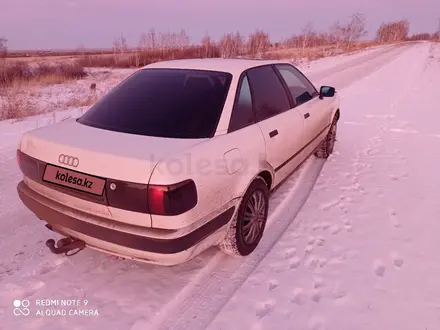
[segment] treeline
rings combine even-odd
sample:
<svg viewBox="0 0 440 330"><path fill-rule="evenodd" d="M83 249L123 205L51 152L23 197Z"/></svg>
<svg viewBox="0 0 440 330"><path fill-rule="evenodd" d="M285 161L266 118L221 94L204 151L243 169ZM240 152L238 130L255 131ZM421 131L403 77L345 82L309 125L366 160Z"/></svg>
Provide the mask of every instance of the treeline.
<svg viewBox="0 0 440 330"><path fill-rule="evenodd" d="M394 22L386 23L382 23L378 29L376 33L376 40L381 43L393 42L402 41L408 41L431 40L440 40L440 19L438 28L436 32L431 34L429 33L421 33L409 35L410 24L408 20L401 20Z"/></svg>
<svg viewBox="0 0 440 330"><path fill-rule="evenodd" d="M277 42L272 41L268 33L262 30L257 30L246 37L239 32L226 33L218 41L205 34L200 43L191 43L190 39L185 30L174 32L161 33L152 28L147 32L141 34L136 47L129 46L126 37L122 34L115 37L111 48L107 50L93 51L80 45L75 51L59 53L52 52L51 55L74 55L79 57L79 64L88 67L140 67L156 61L190 58L203 58L222 57L227 58L240 57L263 58L277 58L282 50L294 49L296 57L305 57L312 50L317 49L321 56L325 56L351 50L359 46L363 37L367 35L365 15L356 12L345 22L338 21L331 25L327 31L317 31L312 23L308 23L296 34ZM424 33L409 35L410 25L409 20L400 20L398 21L382 23L376 31L375 37L373 42L381 44L413 40L440 40L440 20L437 32L432 34ZM3 38L0 42L0 55L7 56L7 40Z"/></svg>
<svg viewBox="0 0 440 330"><path fill-rule="evenodd" d="M343 48L349 50L354 44L359 42L361 38L367 34L365 17L361 14L355 12L351 17L347 23L343 24L338 21L331 26L328 32L317 32L310 21L303 27L300 34L291 36L281 43L281 47L288 48L297 48L304 49L309 47L334 46L337 48Z"/></svg>
<svg viewBox="0 0 440 330"><path fill-rule="evenodd" d="M408 37L407 38L406 40L411 41L419 41L423 40L432 41L430 40L435 41L439 40L440 42L440 33L435 33L431 34L427 33L418 33L420 34L415 34Z"/></svg>
<svg viewBox="0 0 440 330"><path fill-rule="evenodd" d="M409 29L410 23L406 20L403 20L395 22L387 23L382 23L376 32L376 40L382 43L390 42L403 41L408 39Z"/></svg>
<svg viewBox="0 0 440 330"><path fill-rule="evenodd" d="M177 48L168 48L152 49L140 51L128 51L121 53L115 53L108 55L86 55L82 56L78 59L78 63L82 66L87 67L117 67L122 68L139 67L159 61L195 58L206 58L219 57L220 53L218 48L214 46L210 47L208 51L202 46L190 46L181 49Z"/></svg>
<svg viewBox="0 0 440 330"><path fill-rule="evenodd" d="M273 57L276 51L289 48L298 48L301 52L299 56L303 55L306 49L322 46L328 46L337 49L349 50L367 33L365 25L366 18L362 14L354 13L346 23L337 22L332 25L329 32L317 32L310 22L299 33L279 42L271 41L269 34L262 30L257 30L246 37L239 32L232 32L224 34L217 42L208 35L204 36L199 44L192 44L184 29L177 33L159 33L152 29L140 36L137 48L130 48L124 35L122 34L114 38L112 48L112 56L105 55L99 56L86 54L80 58L81 65L87 66L110 67L136 67L143 66L156 61L189 58L209 58L216 57L231 58L238 57L269 58Z"/></svg>

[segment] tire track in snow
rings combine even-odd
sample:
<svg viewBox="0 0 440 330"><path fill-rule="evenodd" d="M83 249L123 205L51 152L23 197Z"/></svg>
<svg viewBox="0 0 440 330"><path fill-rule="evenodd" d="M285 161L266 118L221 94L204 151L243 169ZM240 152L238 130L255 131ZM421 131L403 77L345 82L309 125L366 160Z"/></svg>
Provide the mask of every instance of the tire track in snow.
<svg viewBox="0 0 440 330"><path fill-rule="evenodd" d="M265 234L257 249L248 258L232 258L219 251L190 284L184 289L157 315L149 322L137 322L131 330L144 329L169 329L201 329L205 328L234 293L270 251L292 221L307 199L320 172L324 162L312 156L287 180L279 191L280 195L285 195L282 202L269 216Z"/></svg>
<svg viewBox="0 0 440 330"><path fill-rule="evenodd" d="M354 155L359 149L362 156L370 156L370 151L379 147L382 140L377 138L382 129L378 124L373 127L367 130L360 143L353 143L354 147L362 144L363 148L347 148L346 142L340 159L331 157L326 166L330 166L330 172L325 168L321 175L325 181L318 181L314 195L310 197L306 205L298 216L299 228L290 227L262 263L237 292L209 325L208 329L228 329L231 323L237 328L246 329L271 329L275 323L279 328L316 329L327 329L330 324L326 324L327 312L333 313L337 309L348 305L357 298L354 290L346 285L340 277L342 265L360 257L360 252L344 244L344 236L348 241L353 234L349 216L360 212L358 202L351 199L358 192L361 200L363 191L358 189L339 195L340 184L350 180L350 172L340 171L353 164L356 169L355 176L359 177L359 171L364 170L366 174L375 175L373 171ZM407 52L405 56L399 58L398 63L390 62L380 73L362 81L359 85L344 91L348 96L347 104L356 104L357 95L351 95L359 88L368 92L367 86L379 85L384 77L389 77L397 65L401 65L411 58L411 53ZM381 114L384 108L396 107L396 112L399 108L398 103L401 95L408 95L409 90L400 85L394 85L392 89L383 89L386 83L382 83L379 90L384 94L391 93L384 102L378 93L371 104L381 105L377 112ZM340 222L345 226L346 232L332 243L328 219ZM386 278L393 271L382 267L387 264L385 257L373 265L372 270L373 275ZM400 250L388 252L394 268L406 267ZM316 222L327 212L313 213L315 209L328 210L333 208L337 211L325 217L327 232L314 232L325 226ZM410 65L401 78L405 83L419 71L416 64L413 70ZM270 281L277 278L278 288L275 293L270 293ZM354 235L358 234L359 223L353 225ZM355 110L349 112L347 108L347 118L353 117ZM357 181L346 186L352 188L357 188ZM389 116L381 115L380 119L387 120ZM236 315L241 315L238 320L231 319ZM363 115L365 110L360 110L357 115ZM357 135L346 135L354 140ZM312 246L316 247L313 253L309 253ZM326 240L326 247L319 249ZM325 195L325 199L319 198L320 194ZM371 259L364 263L368 267ZM288 270L300 266L298 270ZM418 49L410 51L416 53ZM291 306L285 307L290 302ZM235 313L240 309L240 314Z"/></svg>
<svg viewBox="0 0 440 330"><path fill-rule="evenodd" d="M328 69L323 73L319 72L309 75L310 79L319 83L321 82L327 85L332 85L339 89L348 87L355 81L361 80L373 74L402 55L409 49L413 48L413 45L399 45L388 48L381 52L372 54L361 59L364 61L359 61L358 59L354 60L350 63L344 64L334 69Z"/></svg>

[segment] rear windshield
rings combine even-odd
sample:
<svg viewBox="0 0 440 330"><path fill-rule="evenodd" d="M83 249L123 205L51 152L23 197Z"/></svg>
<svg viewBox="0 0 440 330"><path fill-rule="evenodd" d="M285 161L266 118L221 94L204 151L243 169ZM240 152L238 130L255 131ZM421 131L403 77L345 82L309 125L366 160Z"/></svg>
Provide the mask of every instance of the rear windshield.
<svg viewBox="0 0 440 330"><path fill-rule="evenodd" d="M145 69L136 72L116 87L100 100L76 121L82 124L94 127L118 132L168 138L207 138L214 135L227 95L232 77L230 73L210 71L175 69Z"/></svg>

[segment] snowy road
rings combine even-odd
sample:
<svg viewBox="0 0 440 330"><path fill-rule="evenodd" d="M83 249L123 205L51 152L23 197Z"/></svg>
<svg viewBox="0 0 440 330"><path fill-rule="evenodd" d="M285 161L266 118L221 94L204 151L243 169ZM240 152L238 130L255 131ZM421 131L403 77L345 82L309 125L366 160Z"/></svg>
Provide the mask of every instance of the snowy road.
<svg viewBox="0 0 440 330"><path fill-rule="evenodd" d="M408 50L371 75L342 90L342 115L335 155L326 163L307 201L283 236L248 279L234 295L207 329L229 329L232 321L236 329L336 329L340 330L395 329L440 329L440 275L438 230L440 217L440 131L439 127L440 45L422 44Z"/></svg>
<svg viewBox="0 0 440 330"><path fill-rule="evenodd" d="M440 176L436 173L440 167L440 131L434 118L439 119L437 90L440 85L440 45L421 44L386 47L336 59L328 59L304 69L316 84L336 85L341 97L341 117L335 154L326 162L311 157L272 197L268 227L258 249L248 259L230 258L213 248L187 264L168 268L112 259L90 249L70 258L50 255L44 245L46 239L53 236L20 202L14 190L20 176L15 160L15 150L20 133L35 126L31 119L20 123L0 123L2 138L0 146L0 249L0 324L17 329L195 329L273 329L276 324L276 329L440 329L440 267L435 262L437 236L435 218L440 219ZM84 317L12 316L12 300L25 298L34 301L38 299L88 299L90 308L99 310L99 316Z"/></svg>

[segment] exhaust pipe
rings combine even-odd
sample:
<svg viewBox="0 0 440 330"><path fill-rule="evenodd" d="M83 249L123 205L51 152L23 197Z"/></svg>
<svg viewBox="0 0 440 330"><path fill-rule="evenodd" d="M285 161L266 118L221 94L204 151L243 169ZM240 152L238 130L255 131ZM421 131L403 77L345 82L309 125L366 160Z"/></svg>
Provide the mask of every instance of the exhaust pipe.
<svg viewBox="0 0 440 330"><path fill-rule="evenodd" d="M55 240L51 239L50 239L46 241L46 245L52 253L57 254L64 254L67 256L71 256L76 254L85 248L85 242L80 240L75 239L70 237L66 237L59 240L55 243ZM52 230L51 226L47 227L51 230ZM72 251L75 251L72 253L68 253Z"/></svg>

